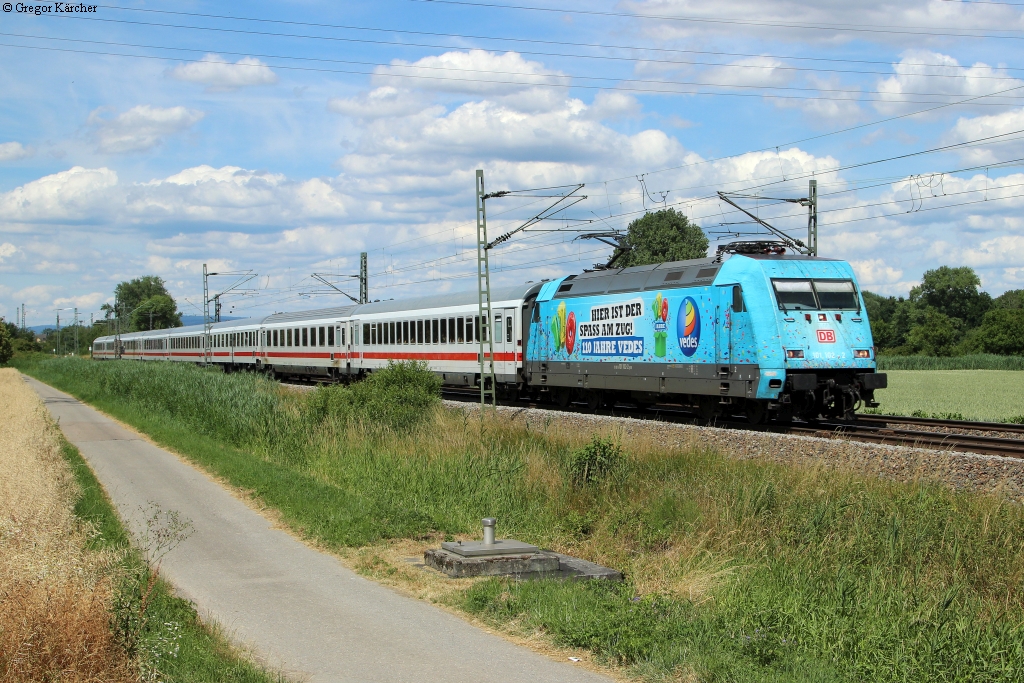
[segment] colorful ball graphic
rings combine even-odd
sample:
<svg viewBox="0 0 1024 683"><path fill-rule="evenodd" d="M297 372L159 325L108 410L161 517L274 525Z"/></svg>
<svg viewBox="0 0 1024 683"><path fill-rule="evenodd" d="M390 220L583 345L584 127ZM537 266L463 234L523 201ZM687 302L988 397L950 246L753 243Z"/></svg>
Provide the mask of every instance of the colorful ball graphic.
<svg viewBox="0 0 1024 683"><path fill-rule="evenodd" d="M684 356L692 356L699 346L700 336L700 315L699 308L695 300L687 296L680 304L677 316L677 328L679 347Z"/></svg>

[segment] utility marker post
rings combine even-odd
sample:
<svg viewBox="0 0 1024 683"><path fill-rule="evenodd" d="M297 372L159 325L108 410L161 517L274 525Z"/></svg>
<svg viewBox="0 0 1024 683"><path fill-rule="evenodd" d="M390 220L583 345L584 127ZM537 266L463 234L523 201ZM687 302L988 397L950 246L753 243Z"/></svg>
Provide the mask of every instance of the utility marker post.
<svg viewBox="0 0 1024 683"><path fill-rule="evenodd" d="M813 256L818 256L818 225L817 210L818 206L817 197L817 180L812 178L809 182L809 189L807 202L808 210L808 253Z"/></svg>
<svg viewBox="0 0 1024 683"><path fill-rule="evenodd" d="M492 406L496 405L496 381L494 369L494 354L493 337L491 333L491 291L489 275L489 262L488 255L489 247L486 229L486 223L484 173L482 169L477 169L476 174L477 255L478 283L479 347L480 379L481 422L489 394Z"/></svg>

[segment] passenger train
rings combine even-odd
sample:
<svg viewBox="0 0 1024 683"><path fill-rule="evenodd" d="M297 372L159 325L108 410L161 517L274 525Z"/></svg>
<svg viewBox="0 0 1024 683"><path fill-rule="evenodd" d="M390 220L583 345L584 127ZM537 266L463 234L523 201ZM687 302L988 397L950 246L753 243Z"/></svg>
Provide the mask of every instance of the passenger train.
<svg viewBox="0 0 1024 683"><path fill-rule="evenodd" d="M598 270L492 291L494 365L499 397L547 399L561 406L583 401L592 409L624 400L636 404L673 403L691 407L706 419L740 414L752 421L832 418L851 419L860 405L875 406L874 391L886 387L886 375L878 372L865 304L851 266L843 261L783 253L771 247L759 253L721 253L713 258L618 269ZM220 364L227 372L246 369L329 382L356 379L398 360L422 360L449 386L480 386L480 325L476 291L290 313L211 324L209 345L202 325L98 338L93 346L93 357Z"/></svg>

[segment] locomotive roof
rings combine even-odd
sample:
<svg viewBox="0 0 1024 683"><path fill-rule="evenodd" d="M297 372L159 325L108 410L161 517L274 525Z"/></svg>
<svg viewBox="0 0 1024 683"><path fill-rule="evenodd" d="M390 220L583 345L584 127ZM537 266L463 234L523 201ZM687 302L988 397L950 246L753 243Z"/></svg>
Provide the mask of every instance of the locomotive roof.
<svg viewBox="0 0 1024 683"><path fill-rule="evenodd" d="M563 280L553 298L562 298L624 292L641 291L681 286L711 284L723 264L713 257L624 268L590 271L577 275L570 275Z"/></svg>

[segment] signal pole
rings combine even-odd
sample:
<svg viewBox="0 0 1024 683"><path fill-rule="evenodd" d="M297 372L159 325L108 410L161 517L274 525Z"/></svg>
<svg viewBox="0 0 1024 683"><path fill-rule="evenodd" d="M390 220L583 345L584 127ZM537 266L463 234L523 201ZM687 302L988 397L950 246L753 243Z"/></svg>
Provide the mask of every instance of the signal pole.
<svg viewBox="0 0 1024 683"><path fill-rule="evenodd" d="M75 343L75 355L77 356L79 353L79 329L78 310L76 306L74 309Z"/></svg>
<svg viewBox="0 0 1024 683"><path fill-rule="evenodd" d="M204 364L212 354L211 337L211 324L209 308L210 299L209 297L208 276L209 278L207 263L203 263L204 315ZM219 298L217 304L217 309L219 313Z"/></svg>
<svg viewBox="0 0 1024 683"><path fill-rule="evenodd" d="M481 418L489 395L492 405L496 405L496 381L494 369L494 352L493 337L491 333L491 290L489 274L489 261L488 257L489 245L486 229L486 223L484 173L482 169L477 169L476 174L477 255L478 281L478 311L480 322L479 355L480 363L480 384Z"/></svg>
<svg viewBox="0 0 1024 683"><path fill-rule="evenodd" d="M367 252L361 252L360 257L360 265L359 284L360 288L359 295L359 303L364 304L368 303L368 256Z"/></svg>
<svg viewBox="0 0 1024 683"><path fill-rule="evenodd" d="M812 178L809 182L809 189L807 201L808 211L808 253L813 256L818 256L818 225L817 210L818 206L817 193L817 180Z"/></svg>

